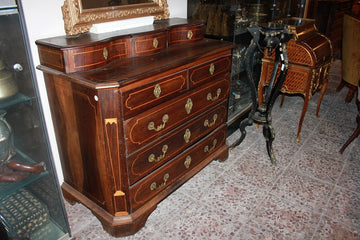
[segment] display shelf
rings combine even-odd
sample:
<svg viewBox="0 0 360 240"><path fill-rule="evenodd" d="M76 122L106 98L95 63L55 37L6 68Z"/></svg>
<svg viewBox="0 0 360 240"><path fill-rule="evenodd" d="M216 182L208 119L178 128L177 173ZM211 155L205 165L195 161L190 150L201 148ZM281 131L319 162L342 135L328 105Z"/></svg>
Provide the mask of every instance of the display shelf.
<svg viewBox="0 0 360 240"><path fill-rule="evenodd" d="M0 197L0 221L7 230L10 238L13 239L48 240L60 239L67 235L55 221L51 218L48 206L42 201L32 192L28 189L22 188L6 196Z"/></svg>
<svg viewBox="0 0 360 240"><path fill-rule="evenodd" d="M21 93L20 93L15 94L15 95L5 99L0 100L0 109L6 109L18 104L23 103L31 103L31 98Z"/></svg>
<svg viewBox="0 0 360 240"><path fill-rule="evenodd" d="M29 240L42 240L59 239L63 239L69 235L63 231L60 227L54 220L50 219L51 220L48 220L47 224L30 234Z"/></svg>
<svg viewBox="0 0 360 240"><path fill-rule="evenodd" d="M70 230L60 189L49 145L44 118L40 102L39 91L37 87L35 70L30 51L30 44L28 39L24 15L22 9L22 0L16 1L1 1L0 6L0 88L1 92L0 109L7 114L2 115L0 133L2 137L0 143L1 157L0 161L2 177L0 183L0 224L5 230L6 238L2 235L1 239L20 239L40 240L45 239L50 240L69 239ZM47 169L37 174L24 171L28 166L32 170L43 164ZM9 160L9 152L15 152ZM15 182L5 182L11 180Z"/></svg>
<svg viewBox="0 0 360 240"><path fill-rule="evenodd" d="M18 190L19 189L24 187L45 176L49 174L49 172L48 171L44 171L39 174L36 174L32 173L26 178L16 182L0 182L0 198L8 195ZM29 164L33 164L36 163L35 161L20 151L21 150L15 149L16 153L11 160L12 161L17 161L23 163Z"/></svg>
<svg viewBox="0 0 360 240"><path fill-rule="evenodd" d="M228 125L230 125L234 123L238 118L247 113L250 109L252 105L250 93L250 87L245 84L244 79L245 75L241 74L243 75L240 75L238 80L235 82L234 80L232 83L229 100L228 119Z"/></svg>

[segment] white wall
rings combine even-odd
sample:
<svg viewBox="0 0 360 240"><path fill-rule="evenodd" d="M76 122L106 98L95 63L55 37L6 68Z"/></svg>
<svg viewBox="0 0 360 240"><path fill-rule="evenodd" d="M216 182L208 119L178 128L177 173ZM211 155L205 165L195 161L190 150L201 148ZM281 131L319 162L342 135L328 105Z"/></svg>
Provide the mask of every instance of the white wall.
<svg viewBox="0 0 360 240"><path fill-rule="evenodd" d="M63 4L63 0L22 0L23 9L25 17L28 34L33 60L35 67L39 65L39 61L37 49L35 42L38 39L51 37L65 35L63 20L62 16L61 7ZM60 184L63 182L63 176L53 127L44 81L44 79L41 71L36 70L37 81L38 83L41 100L49 137L51 149L55 163L55 167L57 171L58 177ZM187 14L187 0L168 0L169 9L170 13L170 17L179 17L186 18Z"/></svg>

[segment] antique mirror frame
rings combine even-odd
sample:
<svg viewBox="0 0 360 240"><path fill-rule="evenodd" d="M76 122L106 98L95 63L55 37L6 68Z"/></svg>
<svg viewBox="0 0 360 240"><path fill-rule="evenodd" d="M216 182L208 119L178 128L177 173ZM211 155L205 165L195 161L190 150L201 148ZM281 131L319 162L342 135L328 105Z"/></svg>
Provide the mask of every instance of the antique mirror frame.
<svg viewBox="0 0 360 240"><path fill-rule="evenodd" d="M106 22L124 19L134 18L146 16L154 16L155 20L163 19L167 19L169 15L167 0L156 0L152 3L147 3L127 5L121 6L87 9L82 8L81 0L65 0L62 9L64 24L66 35L74 35L82 33L89 31L93 24Z"/></svg>

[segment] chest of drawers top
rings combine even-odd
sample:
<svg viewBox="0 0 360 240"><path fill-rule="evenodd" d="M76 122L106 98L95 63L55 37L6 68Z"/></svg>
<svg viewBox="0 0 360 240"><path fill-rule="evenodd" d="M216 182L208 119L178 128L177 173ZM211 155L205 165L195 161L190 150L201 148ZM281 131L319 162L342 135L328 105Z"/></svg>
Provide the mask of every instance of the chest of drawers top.
<svg viewBox="0 0 360 240"><path fill-rule="evenodd" d="M69 74L73 81L82 82L83 84L96 89L121 86L131 83L141 78L181 66L185 69L189 67L189 62L196 64L197 60L232 48L231 44L227 42L220 42L216 40L204 39L203 34L204 24L200 21L192 21L185 19L173 19L157 21L153 24L154 25L131 29L131 34L126 31L103 34L96 34L88 33L73 37L60 36L36 41L38 48L41 66L38 68L46 72L51 71L57 71L57 74Z"/></svg>

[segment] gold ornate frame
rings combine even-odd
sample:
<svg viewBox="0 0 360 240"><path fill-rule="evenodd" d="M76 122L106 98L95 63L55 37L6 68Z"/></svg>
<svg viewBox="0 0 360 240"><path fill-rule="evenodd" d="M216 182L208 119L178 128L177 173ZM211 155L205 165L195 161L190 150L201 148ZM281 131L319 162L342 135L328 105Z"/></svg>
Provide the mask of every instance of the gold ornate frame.
<svg viewBox="0 0 360 240"><path fill-rule="evenodd" d="M156 20L169 18L169 12L168 7L167 0L156 0L152 3L135 4L122 6L100 8L94 9L83 9L82 7L81 0L65 0L62 9L64 24L66 35L74 35L85 32L89 31L93 24L118 20L132 18L147 16L153 16Z"/></svg>

